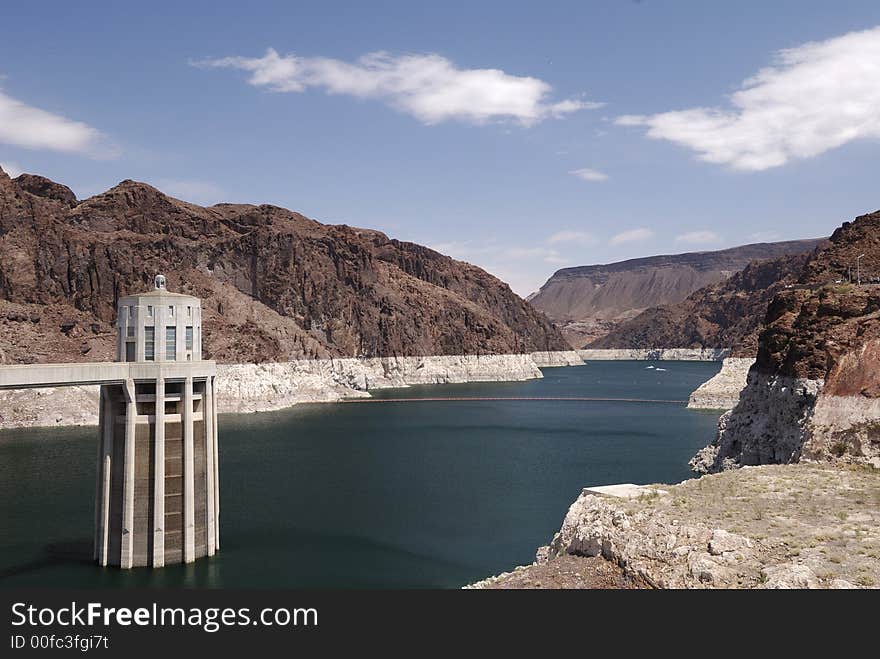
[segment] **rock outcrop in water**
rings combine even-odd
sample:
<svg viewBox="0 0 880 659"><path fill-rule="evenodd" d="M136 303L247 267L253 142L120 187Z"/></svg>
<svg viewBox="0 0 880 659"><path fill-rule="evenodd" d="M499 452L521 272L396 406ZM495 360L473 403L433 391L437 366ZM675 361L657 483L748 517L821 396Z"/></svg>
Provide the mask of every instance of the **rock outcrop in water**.
<svg viewBox="0 0 880 659"><path fill-rule="evenodd" d="M0 169L0 364L113 359L115 335L112 325L118 297L149 288L156 272L168 274L170 288L203 298L205 357L227 362L260 362L323 357L379 357L404 355L510 354L568 349L568 345L553 325L500 281L479 268L453 259L422 246L392 239L377 231L321 223L272 205L220 204L206 208L168 197L149 185L128 180L101 194L79 202L68 187L26 173L12 180Z"/></svg>

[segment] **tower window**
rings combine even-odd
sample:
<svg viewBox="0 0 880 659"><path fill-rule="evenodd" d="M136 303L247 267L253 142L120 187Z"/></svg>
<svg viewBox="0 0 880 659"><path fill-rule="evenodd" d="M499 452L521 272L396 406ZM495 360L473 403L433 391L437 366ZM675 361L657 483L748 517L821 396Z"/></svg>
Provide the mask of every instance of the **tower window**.
<svg viewBox="0 0 880 659"><path fill-rule="evenodd" d="M169 311L169 314L172 318L174 315L174 309L173 305L168 307Z"/></svg>
<svg viewBox="0 0 880 659"><path fill-rule="evenodd" d="M153 313L153 306L151 305L147 305L147 315L148 317L152 317Z"/></svg>
<svg viewBox="0 0 880 659"><path fill-rule="evenodd" d="M168 326L166 329L166 360L171 361L176 360L176 327L172 326Z"/></svg>
<svg viewBox="0 0 880 659"><path fill-rule="evenodd" d="M137 329L133 326L129 325L127 328L127 338L131 338L135 337L135 329Z"/></svg>
<svg viewBox="0 0 880 659"><path fill-rule="evenodd" d="M144 327L145 347L145 360L150 361L155 361L155 327Z"/></svg>
<svg viewBox="0 0 880 659"><path fill-rule="evenodd" d="M188 325L185 329L185 334L186 350L193 350L193 327Z"/></svg>
<svg viewBox="0 0 880 659"><path fill-rule="evenodd" d="M187 316L190 317L192 316L192 308L191 306L187 306Z"/></svg>
<svg viewBox="0 0 880 659"><path fill-rule="evenodd" d="M128 311L128 317L131 318L134 316L134 307L133 305L127 307Z"/></svg>

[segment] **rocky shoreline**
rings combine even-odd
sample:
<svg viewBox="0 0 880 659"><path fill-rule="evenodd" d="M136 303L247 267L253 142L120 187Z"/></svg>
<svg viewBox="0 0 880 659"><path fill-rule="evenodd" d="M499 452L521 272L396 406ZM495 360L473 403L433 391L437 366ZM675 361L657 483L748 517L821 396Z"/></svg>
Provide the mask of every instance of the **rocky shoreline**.
<svg viewBox="0 0 880 659"><path fill-rule="evenodd" d="M521 381L543 377L539 368L579 365L584 363L573 350L527 354L324 359L252 364L218 364L217 392L220 413L244 413L282 409L299 403L332 402L351 397L368 397L370 390L414 385L477 382ZM87 386L0 392L0 430L14 428L98 425L98 387Z"/></svg>
<svg viewBox="0 0 880 659"><path fill-rule="evenodd" d="M861 465L806 464L757 466L708 476L674 485L628 486L622 496L609 496L588 488L570 507L561 527L548 546L538 548L535 564L470 585L474 588L520 587L529 572L557 575L553 587L583 587L581 578L564 580L565 570L547 569L557 561L577 557L601 557L622 571L621 583L658 588L849 588L876 587L880 581L880 510L876 505L880 492L880 479L874 469Z"/></svg>

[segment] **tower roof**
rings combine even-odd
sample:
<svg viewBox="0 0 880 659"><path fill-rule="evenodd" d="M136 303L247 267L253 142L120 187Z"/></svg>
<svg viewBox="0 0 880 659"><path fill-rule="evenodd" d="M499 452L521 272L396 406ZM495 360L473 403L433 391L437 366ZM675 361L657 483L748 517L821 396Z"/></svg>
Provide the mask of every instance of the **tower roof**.
<svg viewBox="0 0 880 659"><path fill-rule="evenodd" d="M178 293L170 292L166 290L160 290L157 289L149 291L125 296L120 299L135 298L172 298L176 299L183 298L187 298L195 300L201 300L198 297L190 295Z"/></svg>
<svg viewBox="0 0 880 659"><path fill-rule="evenodd" d="M121 300L132 299L153 298L181 300L179 298L186 298L200 302L199 298L194 296L178 293L169 292L166 288L166 277L162 274L155 275L155 287L153 290L141 293L124 296Z"/></svg>

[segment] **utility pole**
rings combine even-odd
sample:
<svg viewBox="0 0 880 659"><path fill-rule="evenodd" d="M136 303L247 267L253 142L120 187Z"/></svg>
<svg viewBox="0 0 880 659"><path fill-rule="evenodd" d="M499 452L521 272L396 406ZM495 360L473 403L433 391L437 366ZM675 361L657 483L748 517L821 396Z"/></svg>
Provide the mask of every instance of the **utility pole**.
<svg viewBox="0 0 880 659"><path fill-rule="evenodd" d="M861 286L860 271L860 261L865 255L864 253L856 258L857 272L857 286Z"/></svg>

